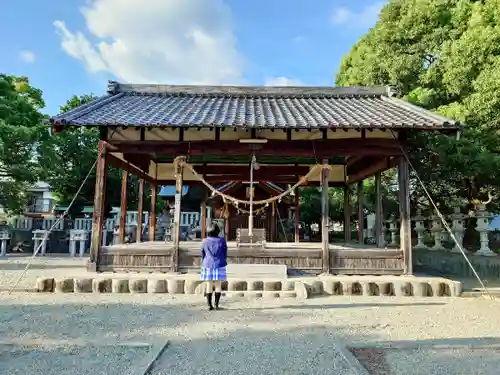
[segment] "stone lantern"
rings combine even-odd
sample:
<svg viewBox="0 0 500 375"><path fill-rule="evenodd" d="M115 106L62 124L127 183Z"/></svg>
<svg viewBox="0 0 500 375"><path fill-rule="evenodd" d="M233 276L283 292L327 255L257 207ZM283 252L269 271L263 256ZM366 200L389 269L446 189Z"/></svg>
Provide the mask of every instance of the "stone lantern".
<svg viewBox="0 0 500 375"><path fill-rule="evenodd" d="M426 229L425 226L425 218L422 214L421 210L417 210L417 214L414 218L415 224L415 230L417 233L417 243L414 247L414 249L419 250L425 250L428 248L427 247L424 242L424 233Z"/></svg>
<svg viewBox="0 0 500 375"><path fill-rule="evenodd" d="M463 247L463 241L465 229L465 220L468 216L460 212L460 207L454 207L454 213L450 217L452 220L452 224L451 229L458 244L454 242L454 246L451 251L455 253L460 253L459 245L466 253L466 251Z"/></svg>
<svg viewBox="0 0 500 375"><path fill-rule="evenodd" d="M441 219L439 216L432 216L432 226L429 230L433 233L434 239L434 246L429 249L431 250L438 251L445 250L444 246L442 245L442 241L443 231Z"/></svg>
<svg viewBox="0 0 500 375"><path fill-rule="evenodd" d="M489 224L490 220L494 215L486 211L486 205L482 204L477 205L476 216L477 220L476 229L480 235L480 249L476 253L476 255L489 256L493 256L497 255L489 248L489 240L488 236L490 231Z"/></svg>

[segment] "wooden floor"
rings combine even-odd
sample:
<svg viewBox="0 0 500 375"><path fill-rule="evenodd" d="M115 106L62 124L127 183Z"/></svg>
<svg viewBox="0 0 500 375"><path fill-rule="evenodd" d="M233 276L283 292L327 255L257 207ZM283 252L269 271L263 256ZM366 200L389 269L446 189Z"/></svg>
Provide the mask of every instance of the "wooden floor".
<svg viewBox="0 0 500 375"><path fill-rule="evenodd" d="M288 269L320 274L325 269L321 243L302 242L298 243L287 243L267 242L265 247L237 247L236 242L230 241L228 245L228 262L239 264L284 264ZM97 260L96 270L102 272L111 271L120 272L124 271L147 272L171 272L175 256L172 242L155 241L150 242L104 246L100 248ZM400 275L404 273L404 263L403 254L400 249L381 249L371 246L338 243L329 245L329 271L336 274L377 275ZM201 241L186 241L180 243L177 261L177 269L181 272L199 268L201 263Z"/></svg>

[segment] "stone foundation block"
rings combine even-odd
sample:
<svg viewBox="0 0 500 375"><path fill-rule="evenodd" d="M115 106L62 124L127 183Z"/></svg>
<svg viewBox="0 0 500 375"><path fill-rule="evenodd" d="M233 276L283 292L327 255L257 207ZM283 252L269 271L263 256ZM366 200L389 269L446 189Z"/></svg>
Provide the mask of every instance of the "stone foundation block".
<svg viewBox="0 0 500 375"><path fill-rule="evenodd" d="M297 293L294 291L282 291L279 293L280 297L281 298L297 298Z"/></svg>
<svg viewBox="0 0 500 375"><path fill-rule="evenodd" d="M57 279L55 282L55 286L54 288L55 292L62 293L73 293L74 291L74 280L72 279Z"/></svg>
<svg viewBox="0 0 500 375"><path fill-rule="evenodd" d="M94 279L92 283L92 289L94 293L111 293L112 291L112 280L110 279Z"/></svg>
<svg viewBox="0 0 500 375"><path fill-rule="evenodd" d="M460 297L463 291L463 286L461 282L457 281L453 281L450 283L451 295L453 297Z"/></svg>
<svg viewBox="0 0 500 375"><path fill-rule="evenodd" d="M263 292L261 291L248 291L244 293L244 297L253 299L262 298L263 296Z"/></svg>
<svg viewBox="0 0 500 375"><path fill-rule="evenodd" d="M202 284L203 284L203 281L199 280L186 280L184 284L184 293L187 294L197 294L196 291L197 287Z"/></svg>
<svg viewBox="0 0 500 375"><path fill-rule="evenodd" d="M262 281L256 281L252 280L247 282L247 290L250 291L263 291L264 285Z"/></svg>
<svg viewBox="0 0 500 375"><path fill-rule="evenodd" d="M92 284L93 286L93 279L87 279L74 279L74 292L77 293L92 293L93 289Z"/></svg>
<svg viewBox="0 0 500 375"><path fill-rule="evenodd" d="M129 280L127 279L113 279L112 282L112 293L129 293Z"/></svg>
<svg viewBox="0 0 500 375"><path fill-rule="evenodd" d="M334 286L335 282L331 280L325 280L321 283L323 283L323 288L324 294L329 295L335 295L335 291Z"/></svg>
<svg viewBox="0 0 500 375"><path fill-rule="evenodd" d="M149 279L147 283L147 289L148 293L154 294L159 293L167 293L167 282L166 280L158 279Z"/></svg>
<svg viewBox="0 0 500 375"><path fill-rule="evenodd" d="M295 282L295 290L297 299L308 299L310 295L305 283L301 282Z"/></svg>
<svg viewBox="0 0 500 375"><path fill-rule="evenodd" d="M228 295L231 297L237 298L241 298L245 297L245 293L241 291L236 291L238 292L228 292Z"/></svg>
<svg viewBox="0 0 500 375"><path fill-rule="evenodd" d="M295 282L290 280L283 280L281 283L282 289L280 290L285 291L294 291L295 286Z"/></svg>
<svg viewBox="0 0 500 375"><path fill-rule="evenodd" d="M411 296L413 295L411 283L403 281L397 281L393 283L394 293L395 297L404 297Z"/></svg>
<svg viewBox="0 0 500 375"><path fill-rule="evenodd" d="M444 290L443 283L439 281L432 281L430 282L429 283L429 295L435 297L440 297L444 295Z"/></svg>
<svg viewBox="0 0 500 375"><path fill-rule="evenodd" d="M312 295L317 296L319 296L324 294L323 282L321 281L313 281L310 285L311 296Z"/></svg>
<svg viewBox="0 0 500 375"><path fill-rule="evenodd" d="M54 292L55 282L54 278L38 278L36 282L36 288L38 292Z"/></svg>
<svg viewBox="0 0 500 375"><path fill-rule="evenodd" d="M167 287L169 295L170 294L183 294L184 290L184 286L185 280L179 279L167 279L167 283L168 287Z"/></svg>
<svg viewBox="0 0 500 375"><path fill-rule="evenodd" d="M382 296L394 296L394 287L392 283L388 282L378 282L377 285L379 289L381 297Z"/></svg>
<svg viewBox="0 0 500 375"><path fill-rule="evenodd" d="M228 291L246 291L247 289L247 283L246 281L238 280L229 280L228 283Z"/></svg>
<svg viewBox="0 0 500 375"><path fill-rule="evenodd" d="M205 295L206 291L207 285L205 282L201 282L200 284L196 286L194 293L196 295Z"/></svg>
<svg viewBox="0 0 500 375"><path fill-rule="evenodd" d="M263 292L263 298L268 299L275 299L280 297L280 293L275 291L267 291Z"/></svg>
<svg viewBox="0 0 500 375"><path fill-rule="evenodd" d="M147 293L147 289L148 281L145 279L131 279L129 282L129 289L131 293Z"/></svg>
<svg viewBox="0 0 500 375"><path fill-rule="evenodd" d="M263 290L266 291L270 291L268 292L275 291L280 291L282 287L281 282L277 281L266 281L265 283L264 281Z"/></svg>
<svg viewBox="0 0 500 375"><path fill-rule="evenodd" d="M413 292L413 296L418 297L427 297L429 294L429 287L428 283L422 282L413 282L412 285Z"/></svg>

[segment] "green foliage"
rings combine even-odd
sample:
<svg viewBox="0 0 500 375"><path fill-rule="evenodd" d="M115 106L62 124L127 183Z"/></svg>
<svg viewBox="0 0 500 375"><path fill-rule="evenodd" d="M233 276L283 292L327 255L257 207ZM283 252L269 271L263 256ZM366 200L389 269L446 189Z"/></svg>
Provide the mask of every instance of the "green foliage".
<svg viewBox="0 0 500 375"><path fill-rule="evenodd" d="M41 90L32 87L27 77L17 77L0 74L0 204L7 212L14 213L22 211L27 199L25 195L26 188L38 181L41 174L41 169L39 165L39 153L41 145L49 138L48 129L42 124L43 116L38 110L44 106Z"/></svg>
<svg viewBox="0 0 500 375"><path fill-rule="evenodd" d="M392 85L406 100L465 123L460 139L432 134L410 134L411 161L434 198L444 207L483 197L486 191L496 192L500 183L500 162L498 141L500 114L500 0L473 1L469 0L392 0L385 6L377 23L352 49L343 59L337 77L337 83L341 85ZM427 206L427 202L417 199L423 195L413 173L413 188L412 204Z"/></svg>
<svg viewBox="0 0 500 375"><path fill-rule="evenodd" d="M67 204L72 200L97 158L97 148L100 136L98 127L66 127L64 131L53 136L51 142L47 144L44 151L46 176L45 178L61 202ZM111 211L111 207L120 205L121 172L114 168L109 167L107 183L107 212ZM95 176L95 167L71 209L70 214L78 214L84 206L93 206L94 202ZM87 94L80 96L73 96L60 108L61 112L66 112L95 99L95 95ZM138 182L137 177L128 175L128 185L127 202L130 209L136 209Z"/></svg>

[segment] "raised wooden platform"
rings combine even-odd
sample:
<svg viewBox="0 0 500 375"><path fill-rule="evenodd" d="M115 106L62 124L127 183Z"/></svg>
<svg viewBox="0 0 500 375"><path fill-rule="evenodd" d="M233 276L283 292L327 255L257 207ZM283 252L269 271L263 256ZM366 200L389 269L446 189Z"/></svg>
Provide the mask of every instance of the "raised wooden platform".
<svg viewBox="0 0 500 375"><path fill-rule="evenodd" d="M160 242L156 241L142 243L106 246L100 248L96 270L100 272L171 272L173 243ZM322 270L322 253L320 243L266 243L266 248L251 248L237 247L235 242L228 242L228 263L249 264L285 264L289 270L296 270L319 274ZM400 275L404 273L403 252L399 249L381 249L353 244L330 244L330 272L334 274L375 275ZM201 261L201 241L187 241L180 243L179 258L179 271L186 272L199 269Z"/></svg>

